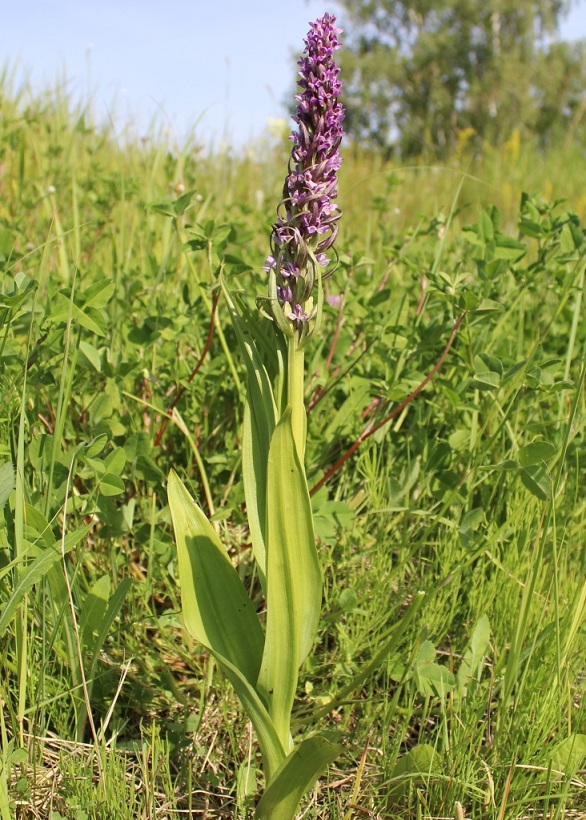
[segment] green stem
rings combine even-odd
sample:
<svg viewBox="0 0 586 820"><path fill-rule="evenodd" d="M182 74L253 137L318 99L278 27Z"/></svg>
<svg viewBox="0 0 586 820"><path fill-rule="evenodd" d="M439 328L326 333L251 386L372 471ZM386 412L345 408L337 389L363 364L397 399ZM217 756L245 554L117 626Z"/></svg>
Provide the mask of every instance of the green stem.
<svg viewBox="0 0 586 820"><path fill-rule="evenodd" d="M295 335L288 340L287 399L288 404L291 408L291 416L293 435L300 461L303 466L304 461L307 421L304 399L304 350L299 347L297 335Z"/></svg>

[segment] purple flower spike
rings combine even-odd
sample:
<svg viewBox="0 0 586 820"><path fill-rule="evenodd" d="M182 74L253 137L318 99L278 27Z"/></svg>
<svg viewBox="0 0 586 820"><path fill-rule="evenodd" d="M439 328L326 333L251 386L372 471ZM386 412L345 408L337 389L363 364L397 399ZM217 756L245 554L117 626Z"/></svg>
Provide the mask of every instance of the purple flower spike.
<svg viewBox="0 0 586 820"><path fill-rule="evenodd" d="M307 334L307 323L315 314L311 294L317 278L324 275L321 269L328 267L330 260L327 253L336 239L341 212L333 201L337 196L337 172L341 165L339 149L343 133L344 108L338 100L341 90L338 67L333 60L333 52L340 47L337 37L341 30L335 27L335 17L327 13L322 18L311 24L302 58L298 63L300 93L296 95L297 111L294 119L298 126L289 139L294 143L277 219L271 235L271 253L265 267L271 278L268 295L273 299L272 314L281 328L290 334L296 330Z"/></svg>

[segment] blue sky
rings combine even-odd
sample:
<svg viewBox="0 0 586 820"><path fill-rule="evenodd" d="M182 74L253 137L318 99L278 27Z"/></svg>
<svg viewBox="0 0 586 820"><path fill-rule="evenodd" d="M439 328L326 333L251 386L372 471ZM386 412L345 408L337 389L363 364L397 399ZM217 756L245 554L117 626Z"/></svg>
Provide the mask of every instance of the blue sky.
<svg viewBox="0 0 586 820"><path fill-rule="evenodd" d="M140 133L154 116L172 129L179 140L194 126L200 141L217 143L225 137L238 146L262 133L269 118L284 117L283 103L292 87L292 56L302 50L308 22L337 7L326 0L10 0L5 0L0 31L0 59L11 68L17 67L17 79L27 75L34 88L52 87L66 76L72 96L86 100L89 88L93 88L97 114L110 117L119 131L131 119ZM561 33L567 39L586 37L586 2L577 2Z"/></svg>

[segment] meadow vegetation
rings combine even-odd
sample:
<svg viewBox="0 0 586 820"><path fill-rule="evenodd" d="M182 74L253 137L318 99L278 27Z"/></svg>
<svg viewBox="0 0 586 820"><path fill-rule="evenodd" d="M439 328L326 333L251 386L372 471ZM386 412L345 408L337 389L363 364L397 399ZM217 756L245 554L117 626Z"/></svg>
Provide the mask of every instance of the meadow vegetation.
<svg viewBox="0 0 586 820"><path fill-rule="evenodd" d="M300 732L320 719L346 739L343 753L303 806L307 818L555 818L586 817L586 507L584 274L586 267L584 156L569 143L543 153L513 131L501 151L474 153L465 133L447 163L399 165L347 145L340 180L339 268L327 284L323 327L307 351L308 471L326 590L319 643L302 671L295 716ZM261 596L252 567L240 467L244 368L218 281L219 270L250 307L267 291L263 266L290 147L275 138L242 151L202 149L195 139L180 149L162 129L137 139L94 124L91 110L57 93L34 96L14 90L5 76L0 87L0 503L0 818L100 818L247 817L258 790L258 749L233 692L213 661L182 630L175 547L166 495L166 476L173 467L214 522L254 600ZM354 451L337 470L330 469L352 447ZM347 685L364 669L358 687Z"/></svg>

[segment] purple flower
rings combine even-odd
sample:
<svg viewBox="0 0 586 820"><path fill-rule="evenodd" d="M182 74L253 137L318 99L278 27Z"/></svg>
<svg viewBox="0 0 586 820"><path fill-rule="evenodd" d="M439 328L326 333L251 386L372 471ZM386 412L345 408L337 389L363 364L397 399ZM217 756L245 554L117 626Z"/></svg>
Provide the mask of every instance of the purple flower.
<svg viewBox="0 0 586 820"><path fill-rule="evenodd" d="M327 252L332 246L338 233L337 223L342 213L333 201L337 196L337 172L341 165L339 149L343 133L344 108L338 100L341 90L338 67L333 60L333 52L340 47L337 37L341 30L334 27L336 17L326 13L322 18L311 24L302 58L298 63L300 93L296 95L297 111L294 119L299 127L291 135L293 146L282 198L271 236L271 253L265 267L270 276L269 297L273 300L272 313L279 326L290 333L296 329L302 331L315 313L311 296L314 284L331 262Z"/></svg>

